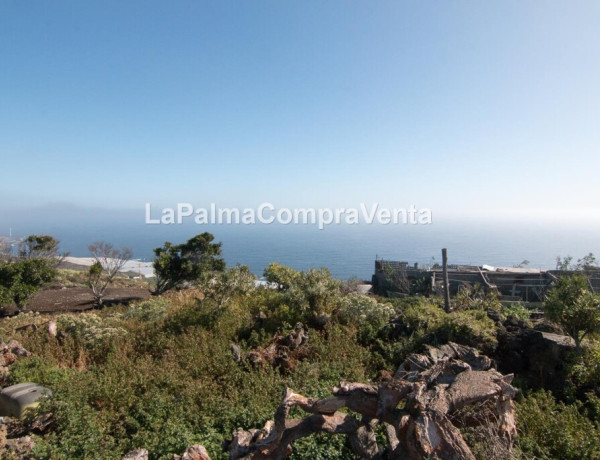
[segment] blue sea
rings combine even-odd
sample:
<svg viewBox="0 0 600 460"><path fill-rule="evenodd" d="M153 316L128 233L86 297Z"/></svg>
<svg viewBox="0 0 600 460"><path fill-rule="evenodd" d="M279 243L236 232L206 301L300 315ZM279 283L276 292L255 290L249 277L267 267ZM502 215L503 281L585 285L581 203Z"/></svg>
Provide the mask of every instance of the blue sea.
<svg viewBox="0 0 600 460"><path fill-rule="evenodd" d="M73 256L89 257L87 246L94 241L105 240L118 247L127 246L132 248L136 259L147 261L153 258L152 249L160 246L166 241L180 243L197 234L207 231L215 235L215 241L222 241L222 253L228 265L247 264L255 274L260 275L269 263L278 262L300 270L316 267L327 267L335 277L345 279L353 277L370 281L376 259L400 260L425 265L441 261L441 248L448 248L449 262L459 264L510 266L529 260L529 268L554 268L557 256L573 255L576 260L590 252L600 255L599 225L526 221L462 222L439 219L428 225L331 225L322 230L307 225L147 225L139 214L74 210L46 215L24 214L5 214L0 220L0 234L8 234L8 226L12 228L13 236L25 236L29 234L50 234L61 240L61 249Z"/></svg>

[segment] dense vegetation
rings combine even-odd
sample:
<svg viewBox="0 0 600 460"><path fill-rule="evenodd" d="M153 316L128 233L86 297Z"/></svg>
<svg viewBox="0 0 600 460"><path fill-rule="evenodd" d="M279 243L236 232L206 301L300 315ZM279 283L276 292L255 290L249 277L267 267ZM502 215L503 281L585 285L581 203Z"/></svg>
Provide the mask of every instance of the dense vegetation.
<svg viewBox="0 0 600 460"><path fill-rule="evenodd" d="M13 253L12 248L0 248L0 308L12 304L16 305L17 309L21 310L26 306L27 302L34 293L46 284L52 281L56 275L56 267L60 258L58 251L59 242L50 235L30 235L19 244L17 252Z"/></svg>
<svg viewBox="0 0 600 460"><path fill-rule="evenodd" d="M498 318L529 321L529 311L523 306L504 307L492 297L465 291L454 300L454 311L445 314L440 299L420 297L388 299L362 295L356 291L356 283L334 280L325 269L298 272L274 263L265 272L269 287L255 287L252 276L244 266L222 271L210 282L168 292L145 301L79 314L56 315L58 336L50 336L43 327L20 328L24 325L42 325L52 318L31 313L4 319L0 324L0 337L18 339L34 356L13 363L3 385L33 381L51 388L55 396L40 407L38 412L52 412L57 422L47 434L36 435L35 459L118 458L134 448L147 447L152 459L168 459L195 443L203 443L213 458L227 458L220 445L238 427L260 427L273 413L286 386L305 395L327 397L340 379L368 382L378 378L382 370L392 372L409 353L420 350L424 344L442 344L452 340L492 354L497 345ZM600 453L600 345L592 333L582 343L582 355L573 357L569 373L570 397L560 402L550 392L526 390L519 395L517 405L519 436L514 454L520 458L599 459ZM256 366L244 357L249 351L266 347L275 335L284 336L300 322L308 327L309 340L304 350L284 367L265 363ZM296 442L291 458L332 459L353 458L342 437L318 435ZM487 459L485 434L468 432L466 436L478 457ZM243 357L239 363L235 361L231 345L237 345ZM73 278L62 275L63 282Z"/></svg>

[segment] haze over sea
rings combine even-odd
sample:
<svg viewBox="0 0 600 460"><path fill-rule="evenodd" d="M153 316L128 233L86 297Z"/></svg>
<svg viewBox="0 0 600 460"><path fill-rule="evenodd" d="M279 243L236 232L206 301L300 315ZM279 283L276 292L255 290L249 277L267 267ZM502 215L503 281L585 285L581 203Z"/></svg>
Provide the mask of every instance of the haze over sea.
<svg viewBox="0 0 600 460"><path fill-rule="evenodd" d="M119 247L124 245L133 248L134 258L147 261L153 258L152 249L160 246L166 241L180 243L205 230L215 235L215 240L223 242L222 251L228 265L246 264L258 276L270 262L279 262L299 270L324 266L336 277L344 279L352 277L369 280L372 274L375 257L407 261L411 263L428 264L441 261L441 248L448 248L450 263L504 266L512 266L528 259L532 268L554 268L556 257L570 255L579 258L590 252L600 255L599 233L600 224L597 220L589 218L585 221L568 215L559 222L538 218L492 219L455 219L433 215L433 223L429 225L328 225L323 231L312 225L199 225L191 223L179 225L148 225L144 223L143 211L113 211L58 206L43 209L4 213L0 226L0 235L7 235L10 227L14 236L25 236L29 234L51 234L60 240L62 249L77 257L89 257L87 247L92 241L105 240Z"/></svg>

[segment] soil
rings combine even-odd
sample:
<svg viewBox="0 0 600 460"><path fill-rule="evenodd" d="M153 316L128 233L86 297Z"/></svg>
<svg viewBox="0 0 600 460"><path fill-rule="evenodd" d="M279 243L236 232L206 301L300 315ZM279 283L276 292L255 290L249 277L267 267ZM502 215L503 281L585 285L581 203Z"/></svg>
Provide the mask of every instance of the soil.
<svg viewBox="0 0 600 460"><path fill-rule="evenodd" d="M56 312L79 311L93 309L93 297L89 288L85 287L64 287L66 288L48 289L42 290L38 292L31 298L27 304L26 311L50 312ZM126 304L133 301L148 299L150 296L150 292L147 288L139 287L116 287L107 289L104 299L104 305L108 306L121 303ZM5 314L9 314L14 313L10 309L6 309Z"/></svg>

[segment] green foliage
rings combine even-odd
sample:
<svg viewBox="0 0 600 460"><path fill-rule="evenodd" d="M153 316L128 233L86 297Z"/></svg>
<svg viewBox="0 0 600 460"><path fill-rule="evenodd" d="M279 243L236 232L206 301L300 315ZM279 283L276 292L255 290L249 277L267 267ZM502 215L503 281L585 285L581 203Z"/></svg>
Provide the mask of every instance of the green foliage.
<svg viewBox="0 0 600 460"><path fill-rule="evenodd" d="M567 460L574 459L595 459L600 457L600 425L594 423L580 413L581 403L568 405L556 401L550 392L541 391L526 397L516 406L517 412L517 425L519 432L517 445L526 458L555 459Z"/></svg>
<svg viewBox="0 0 600 460"><path fill-rule="evenodd" d="M285 305L293 314L306 322L315 322L320 325L328 321L331 315L337 306L341 295L342 282L332 277L330 273L326 268L310 269L304 272L300 272L276 263L272 263L264 270L264 276L268 281L277 285L280 292L284 294L282 298Z"/></svg>
<svg viewBox="0 0 600 460"><path fill-rule="evenodd" d="M428 294L431 290L430 280L429 276L422 276L417 274L415 278L409 280L408 273L409 266L405 265L393 266L390 262L381 260L381 271L384 276L380 281L381 284L377 287L378 292L384 294L391 292L405 294Z"/></svg>
<svg viewBox="0 0 600 460"><path fill-rule="evenodd" d="M127 309L124 315L124 319L130 319L147 322L156 322L161 320L167 316L168 311L171 306L167 300L159 297L134 303Z"/></svg>
<svg viewBox="0 0 600 460"><path fill-rule="evenodd" d="M121 249L114 248L112 244L100 240L89 245L88 248L96 262L88 269L88 284L92 291L94 297L95 305L98 307L102 306L104 293L107 288L123 267L132 257L132 250L126 247Z"/></svg>
<svg viewBox="0 0 600 460"><path fill-rule="evenodd" d="M288 303L290 299L289 293L267 288L260 288L253 290L251 295L244 300L244 309L251 315L252 321L240 335L246 340L252 332L259 334L266 333L270 336L281 327L286 328L290 328L298 322L305 322L306 316L306 312L303 308L302 304Z"/></svg>
<svg viewBox="0 0 600 460"><path fill-rule="evenodd" d="M58 249L59 245L59 241L50 235L30 235L19 243L18 253L20 258L31 259L45 259L53 266L57 265L60 259Z"/></svg>
<svg viewBox="0 0 600 460"><path fill-rule="evenodd" d="M476 284L473 286L464 286L460 288L456 296L451 300L453 309L468 309L472 310L477 309L486 309L491 308L496 310L500 309L501 305L496 294L490 291L486 291L480 284Z"/></svg>
<svg viewBox="0 0 600 460"><path fill-rule="evenodd" d="M255 288L256 276L251 273L249 267L238 264L235 267L214 273L211 277L205 277L199 284L203 291L206 298L213 299L221 307L231 300L235 296L245 296Z"/></svg>
<svg viewBox="0 0 600 460"><path fill-rule="evenodd" d="M301 273L291 268L275 262L268 265L265 269L263 275L269 283L274 283L280 291L287 291L298 285L301 277Z"/></svg>
<svg viewBox="0 0 600 460"><path fill-rule="evenodd" d="M409 353L419 351L423 344L439 345L451 341L466 345L473 346L487 353L493 352L497 344L495 324L487 315L487 311L481 308L456 310L446 314L439 300L420 297L411 297L403 299L390 299L395 306L397 316L394 320L394 327L388 330L388 340L377 340L378 352L382 361L381 366L397 366Z"/></svg>
<svg viewBox="0 0 600 460"><path fill-rule="evenodd" d="M328 269L323 267L318 269L310 269L305 272L301 272L301 276L299 286L308 303L309 309L317 315L330 314L335 306L335 301L339 296L341 284L339 280L332 278Z"/></svg>
<svg viewBox="0 0 600 460"><path fill-rule="evenodd" d="M61 287L88 287L87 277L87 273L86 271L67 269L57 269L57 275L55 279L55 284Z"/></svg>
<svg viewBox="0 0 600 460"><path fill-rule="evenodd" d="M88 348L104 353L112 348L116 339L124 336L127 332L124 328L119 326L118 318L111 318L105 319L93 313L84 313L79 315L66 314L60 315L57 319L57 330L65 332L77 342Z"/></svg>
<svg viewBox="0 0 600 460"><path fill-rule="evenodd" d="M31 258L5 262L0 264L0 304L5 305L13 301L19 309L24 308L29 298L39 289L44 285L52 281L56 275L56 271L51 263L44 259Z"/></svg>
<svg viewBox="0 0 600 460"><path fill-rule="evenodd" d="M511 317L526 323L530 323L531 313L529 309L526 306L519 302L515 302L508 305L502 305L500 312L503 320L507 319Z"/></svg>
<svg viewBox="0 0 600 460"><path fill-rule="evenodd" d="M89 267L88 272L88 283L90 287L93 287L102 284L102 278L103 270L102 266L99 262L95 262Z"/></svg>
<svg viewBox="0 0 600 460"><path fill-rule="evenodd" d="M549 319L561 325L567 333L575 340L577 351L581 353L581 341L589 334L600 332L600 297L589 290L587 278L579 276L559 278L554 288L549 293L544 304L544 309Z"/></svg>
<svg viewBox="0 0 600 460"><path fill-rule="evenodd" d="M97 458L98 452L108 459L117 459L137 446L150 449L150 459L170 459L175 452L180 454L190 445L198 442L205 445L213 459L227 458L221 451L221 443L238 427L260 427L272 417L284 389L289 386L305 394L322 397L328 395L341 378L366 381L375 373L369 350L358 343L352 330L336 325L327 326L323 331L311 330L305 358L285 375L269 367L253 369L237 364L232 358L230 346L250 317L245 303L255 298L265 299L263 290L255 290L246 298L237 297L216 315L219 306L213 301L170 306L161 298L138 303L126 309L124 315L99 313L58 316L58 330L68 334L61 342L49 338L41 328L20 337L24 346L31 348L38 356L21 359L11 369L12 382L35 381L52 389L54 397L40 409L52 411L58 421L54 431L36 439L35 459ZM344 439L315 436L298 443L296 458L349 458ZM111 333L113 327L128 331L126 336ZM153 314L145 315L151 311L166 312L162 320Z"/></svg>
<svg viewBox="0 0 600 460"><path fill-rule="evenodd" d="M567 256L561 258L559 255L556 259L556 269L559 270L566 271L581 270L583 271L598 268L598 262L594 254L590 252L582 258L577 260L577 263L573 263L573 256Z"/></svg>
<svg viewBox="0 0 600 460"><path fill-rule="evenodd" d="M43 327L14 330L25 323L41 326L46 319L40 315L26 315L0 320L0 332L6 339L12 335L35 354L18 360L11 368L7 383L34 381L52 389L54 397L42 405L40 411L51 411L58 421L52 431L36 438L35 459L99 458L118 459L128 451L141 447L149 448L151 460L170 459L196 442L205 445L213 459L226 459L220 445L237 427L258 428L271 419L286 386L310 397L326 398L340 380L370 382L381 369L392 370L411 352L420 351L425 343L442 344L450 340L490 351L496 344L494 322L487 317L487 308L500 308L493 299L470 294L463 307L445 314L439 298L382 299L342 290L325 269L301 272L273 264L268 270L270 281L277 282L279 289L257 289L246 267L213 273L204 287L204 298L195 290L183 290L107 311L57 316L58 339L48 336ZM517 448L528 458L598 458L600 405L598 390L600 356L595 342L589 341L571 375L584 402L567 405L555 401L549 394L541 393L525 397L517 406L520 435ZM309 339L300 356L285 373L266 365L258 368L234 361L230 348L232 343L239 345L243 355L253 348L267 345L275 333L283 334L300 320L308 325L321 314L331 319L308 329ZM291 458L340 459L353 457L343 436L315 435L295 443ZM525 315L522 305L503 310L503 314ZM485 457L486 446L480 443L474 449ZM307 415L296 407L293 417Z"/></svg>
<svg viewBox="0 0 600 460"><path fill-rule="evenodd" d="M450 312L437 330L433 331L434 332L437 343L443 343L451 341L475 347L488 354L494 351L497 344L496 333L494 322L488 316L486 310L470 310Z"/></svg>
<svg viewBox="0 0 600 460"><path fill-rule="evenodd" d="M212 243L214 236L207 232L195 236L183 244L175 245L165 241L163 247L154 249L155 259L153 263L156 279L156 285L155 294L160 294L172 289L179 289L185 286L206 279L211 273L225 270L225 261L219 257L221 253L221 243Z"/></svg>
<svg viewBox="0 0 600 460"><path fill-rule="evenodd" d="M293 453L289 456L290 460L302 460L306 459L317 460L342 460L356 458L349 446L345 435L336 435L333 436L325 433L320 433L303 439L293 444Z"/></svg>
<svg viewBox="0 0 600 460"><path fill-rule="evenodd" d="M558 270L565 271L574 270L575 268L572 264L573 257L571 256L567 256L563 257L557 256L556 261L556 269Z"/></svg>
<svg viewBox="0 0 600 460"><path fill-rule="evenodd" d="M571 367L570 377L575 388L575 390L579 392L592 390L597 391L600 395L600 342L596 340L590 340L582 350L582 354L578 358L577 362Z"/></svg>
<svg viewBox="0 0 600 460"><path fill-rule="evenodd" d="M592 392L585 393L585 400L583 408L584 413L591 421L595 423L597 427L600 427L600 397L596 394ZM598 383L598 381L595 382Z"/></svg>
<svg viewBox="0 0 600 460"><path fill-rule="evenodd" d="M585 256L577 261L577 269L582 270L586 270L596 268L598 267L597 262L597 260L593 253L590 252Z"/></svg>
<svg viewBox="0 0 600 460"><path fill-rule="evenodd" d="M358 336L361 343L369 344L375 340L380 330L384 328L395 315L395 311L393 307L390 303L380 303L374 298L369 296L356 293L350 293L341 299L340 304L336 312L336 316L342 324L352 325L358 329Z"/></svg>

